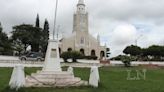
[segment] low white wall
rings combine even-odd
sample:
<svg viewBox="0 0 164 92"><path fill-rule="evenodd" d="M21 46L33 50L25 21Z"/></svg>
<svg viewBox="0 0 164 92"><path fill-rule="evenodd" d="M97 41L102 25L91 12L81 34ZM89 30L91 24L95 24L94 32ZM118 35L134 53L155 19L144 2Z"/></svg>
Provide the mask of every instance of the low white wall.
<svg viewBox="0 0 164 92"><path fill-rule="evenodd" d="M0 60L15 60L13 61L18 60L19 60L19 57L11 56L4 56L0 55Z"/></svg>
<svg viewBox="0 0 164 92"><path fill-rule="evenodd" d="M147 62L143 61L134 61L133 60L132 65L137 65L141 64L145 65L152 64L163 66L164 66L164 62L154 61L145 61ZM110 64L123 64L122 61L110 61Z"/></svg>
<svg viewBox="0 0 164 92"><path fill-rule="evenodd" d="M77 61L81 63L100 63L100 61L98 60L90 60L78 59Z"/></svg>

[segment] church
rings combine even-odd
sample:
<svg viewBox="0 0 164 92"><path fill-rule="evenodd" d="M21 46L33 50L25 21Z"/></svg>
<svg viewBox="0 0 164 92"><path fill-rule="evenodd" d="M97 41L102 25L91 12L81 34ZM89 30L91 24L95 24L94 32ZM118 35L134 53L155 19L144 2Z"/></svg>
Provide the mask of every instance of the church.
<svg viewBox="0 0 164 92"><path fill-rule="evenodd" d="M105 57L106 50L106 46L101 46L100 43L100 38L98 35L97 38L95 38L91 35L89 33L89 29L88 12L86 10L86 6L84 2L84 0L79 0L77 5L77 9L74 15L73 16L73 30L71 35L66 37L63 37L60 41L59 48L59 52L61 53L67 51L80 51L83 55L88 56L96 56L100 59L104 57Z"/></svg>

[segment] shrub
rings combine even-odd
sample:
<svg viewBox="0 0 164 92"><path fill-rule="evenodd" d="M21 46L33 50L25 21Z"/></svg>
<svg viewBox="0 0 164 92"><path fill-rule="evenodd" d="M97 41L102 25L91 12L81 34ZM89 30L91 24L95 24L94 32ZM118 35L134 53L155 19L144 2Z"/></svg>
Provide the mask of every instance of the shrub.
<svg viewBox="0 0 164 92"><path fill-rule="evenodd" d="M64 52L61 54L61 58L63 58L64 62L69 62L67 60L71 58L70 52Z"/></svg>
<svg viewBox="0 0 164 92"><path fill-rule="evenodd" d="M79 59L83 56L80 52L76 51L72 51L71 53L70 51L71 57L73 62L77 62L77 59Z"/></svg>
<svg viewBox="0 0 164 92"><path fill-rule="evenodd" d="M130 67L131 66L131 62L132 60L130 56L123 56L122 55L121 60L124 64L125 67Z"/></svg>
<svg viewBox="0 0 164 92"><path fill-rule="evenodd" d="M97 60L98 57L96 56L83 56L82 60L83 59L92 60Z"/></svg>
<svg viewBox="0 0 164 92"><path fill-rule="evenodd" d="M73 62L77 62L77 59L79 59L83 56L82 55L80 52L76 51L66 51L68 52L64 52L61 54L61 58L63 58L64 62L69 62L66 60L71 59L72 59Z"/></svg>

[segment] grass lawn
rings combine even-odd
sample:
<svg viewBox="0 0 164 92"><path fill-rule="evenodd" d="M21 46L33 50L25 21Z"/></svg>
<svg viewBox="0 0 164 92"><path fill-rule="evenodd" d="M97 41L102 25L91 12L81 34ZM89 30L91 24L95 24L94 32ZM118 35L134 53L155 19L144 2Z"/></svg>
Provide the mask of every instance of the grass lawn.
<svg viewBox="0 0 164 92"><path fill-rule="evenodd" d="M86 87L80 87L62 88L22 88L18 91L21 92L164 92L164 69L159 68L157 69L158 68L151 69L153 68L137 67L128 68L120 67L103 67L99 69L100 71L100 77L101 83L100 83L98 88ZM8 84L11 75L12 69L13 68L0 68L0 92L14 92L14 91L9 89ZM147 69L146 76L146 80L140 79L142 80L127 80L127 69L136 70ZM84 80L88 80L89 78L90 69L86 68L76 68L74 69L75 75L80 77ZM32 73L39 69L37 68L27 68L24 70L28 73ZM133 75L135 74L134 72Z"/></svg>

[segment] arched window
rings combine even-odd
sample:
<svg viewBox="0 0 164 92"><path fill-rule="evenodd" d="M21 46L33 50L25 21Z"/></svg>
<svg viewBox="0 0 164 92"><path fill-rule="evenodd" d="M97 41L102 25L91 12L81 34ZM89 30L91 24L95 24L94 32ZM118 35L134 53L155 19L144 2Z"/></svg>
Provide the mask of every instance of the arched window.
<svg viewBox="0 0 164 92"><path fill-rule="evenodd" d="M81 54L85 55L85 53L84 49L80 49Z"/></svg>
<svg viewBox="0 0 164 92"><path fill-rule="evenodd" d="M61 55L61 48L59 48L59 55Z"/></svg>
<svg viewBox="0 0 164 92"><path fill-rule="evenodd" d="M67 50L68 52L72 51L72 48L68 48Z"/></svg>
<svg viewBox="0 0 164 92"><path fill-rule="evenodd" d="M95 51L96 50L91 50L91 56L96 56Z"/></svg>
<svg viewBox="0 0 164 92"><path fill-rule="evenodd" d="M84 37L81 37L80 44L84 44L85 43L84 39L85 41Z"/></svg>
<svg viewBox="0 0 164 92"><path fill-rule="evenodd" d="M105 53L106 52L102 51L100 53L100 58L101 58L105 57Z"/></svg>

